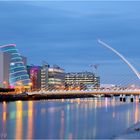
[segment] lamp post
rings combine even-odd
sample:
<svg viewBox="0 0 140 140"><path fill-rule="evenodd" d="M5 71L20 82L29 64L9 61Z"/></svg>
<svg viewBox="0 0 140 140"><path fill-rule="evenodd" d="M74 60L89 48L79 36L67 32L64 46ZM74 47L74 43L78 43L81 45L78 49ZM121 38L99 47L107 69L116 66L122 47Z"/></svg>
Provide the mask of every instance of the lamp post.
<svg viewBox="0 0 140 140"><path fill-rule="evenodd" d="M33 85L30 81L29 85L30 89L29 87L30 91L32 90L32 85Z"/></svg>
<svg viewBox="0 0 140 140"><path fill-rule="evenodd" d="M5 81L3 81L3 85L5 89L6 87L7 82Z"/></svg>
<svg viewBox="0 0 140 140"><path fill-rule="evenodd" d="M20 80L18 83L17 81L17 84L19 87L20 94L22 91L22 82Z"/></svg>

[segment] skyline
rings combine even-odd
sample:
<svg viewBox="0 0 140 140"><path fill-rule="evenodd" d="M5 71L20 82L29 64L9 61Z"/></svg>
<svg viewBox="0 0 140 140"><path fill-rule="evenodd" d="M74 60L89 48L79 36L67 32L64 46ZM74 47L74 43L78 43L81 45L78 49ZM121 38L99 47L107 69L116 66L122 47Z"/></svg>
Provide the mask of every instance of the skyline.
<svg viewBox="0 0 140 140"><path fill-rule="evenodd" d="M0 15L1 19L0 28L1 26L0 45L12 43L16 43L20 51L24 55L28 58L29 64L41 64L41 61L45 60L50 64L57 64L64 68L67 71L83 71L87 70L91 71L90 64L98 63L100 64L98 72L103 81L109 80L107 83L111 82L111 79L120 81L119 80L118 76L127 76L137 81L137 79L125 64L117 57L109 51L101 47L97 42L97 38L100 38L109 43L110 45L121 53L140 71L139 56L139 46L140 42L138 38L140 34L140 30L139 23L140 23L139 8L140 2L28 2L0 2ZM120 68L123 69L119 72Z"/></svg>

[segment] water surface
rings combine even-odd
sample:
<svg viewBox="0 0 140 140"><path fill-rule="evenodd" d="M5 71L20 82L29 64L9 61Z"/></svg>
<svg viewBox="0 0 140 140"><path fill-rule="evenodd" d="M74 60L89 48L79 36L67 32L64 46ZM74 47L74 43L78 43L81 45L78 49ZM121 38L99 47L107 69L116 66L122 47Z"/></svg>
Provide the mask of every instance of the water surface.
<svg viewBox="0 0 140 140"><path fill-rule="evenodd" d="M14 138L23 139L27 138L30 139L41 138L52 139L56 138L61 139L65 138L66 139L75 139L79 138L81 139L86 138L84 139L91 138L113 138L125 132L127 128L136 123L140 120L140 114L139 116L140 107L140 103L137 101L131 103L128 101L124 103L119 101L119 98L99 98L95 99L91 98L85 99L56 100L32 101L22 101L13 102L5 103L7 102L0 103L0 138L9 138L16 139Z"/></svg>

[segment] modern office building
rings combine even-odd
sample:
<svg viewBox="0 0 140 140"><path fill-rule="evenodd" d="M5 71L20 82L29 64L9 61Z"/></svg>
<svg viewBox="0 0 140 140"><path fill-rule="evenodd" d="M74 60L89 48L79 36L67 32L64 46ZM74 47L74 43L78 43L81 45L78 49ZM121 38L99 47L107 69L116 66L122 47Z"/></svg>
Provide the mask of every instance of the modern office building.
<svg viewBox="0 0 140 140"><path fill-rule="evenodd" d="M48 88L48 73L49 65L46 63L44 63L41 67L41 90L47 90Z"/></svg>
<svg viewBox="0 0 140 140"><path fill-rule="evenodd" d="M55 65L50 67L50 65L49 64L45 62L45 63L41 65L43 66L28 66L27 68L31 83L32 83L32 90L40 90L38 89L45 90L51 90L62 89L62 88L64 89L65 78L65 74L64 69L60 68L60 67Z"/></svg>
<svg viewBox="0 0 140 140"><path fill-rule="evenodd" d="M5 65L10 65L6 67L9 67L9 85L13 87L21 85L24 86L28 86L30 82L29 77L28 73L27 75L27 70L25 65L23 61L23 58L18 51L18 49L17 49L15 44L10 44L6 45L0 46L0 52L4 53L8 53L10 56L10 63L8 58L7 57L8 61ZM1 69L3 69L4 65L1 65Z"/></svg>
<svg viewBox="0 0 140 140"><path fill-rule="evenodd" d="M41 89L41 66L37 66L31 65L32 66L27 66L27 69L31 84L31 89L33 90L37 90Z"/></svg>
<svg viewBox="0 0 140 140"><path fill-rule="evenodd" d="M31 83L32 87L32 90L41 90L39 89L43 90L47 90L48 88L48 70L49 66L46 62L41 65L43 66L34 66L36 65L27 66L27 69Z"/></svg>
<svg viewBox="0 0 140 140"><path fill-rule="evenodd" d="M51 90L52 89L56 90L57 88L57 90L61 89L59 90L66 88L64 87L65 83L65 73L64 69L63 69L56 65L55 65L51 67L49 67L48 72L48 81L49 89Z"/></svg>
<svg viewBox="0 0 140 140"><path fill-rule="evenodd" d="M77 87L76 86L80 88L78 89L91 89L96 88L100 86L100 78L96 76L91 72L80 72L76 73L75 72L71 73L66 73L65 78L65 80L66 88L71 89L73 89L73 87Z"/></svg>
<svg viewBox="0 0 140 140"><path fill-rule="evenodd" d="M11 55L8 53L6 53L0 52L0 87L4 88L8 88L9 86L9 73L10 63Z"/></svg>
<svg viewBox="0 0 140 140"><path fill-rule="evenodd" d="M94 86L95 88L98 87L96 88L100 87L100 77L99 76L95 76L94 79Z"/></svg>

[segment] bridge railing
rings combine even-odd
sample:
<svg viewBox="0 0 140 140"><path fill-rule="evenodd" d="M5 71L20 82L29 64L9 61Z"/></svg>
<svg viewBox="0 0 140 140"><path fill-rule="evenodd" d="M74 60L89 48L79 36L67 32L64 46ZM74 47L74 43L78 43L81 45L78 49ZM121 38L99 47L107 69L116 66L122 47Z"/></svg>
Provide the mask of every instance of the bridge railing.
<svg viewBox="0 0 140 140"><path fill-rule="evenodd" d="M87 94L85 93L90 94L140 94L140 89L135 89L131 90L133 89L118 90L112 90L107 89L103 90L65 90L59 91L61 90L56 91L58 90L52 91L43 91L35 92L37 91L32 92L28 92L28 95L43 94Z"/></svg>

